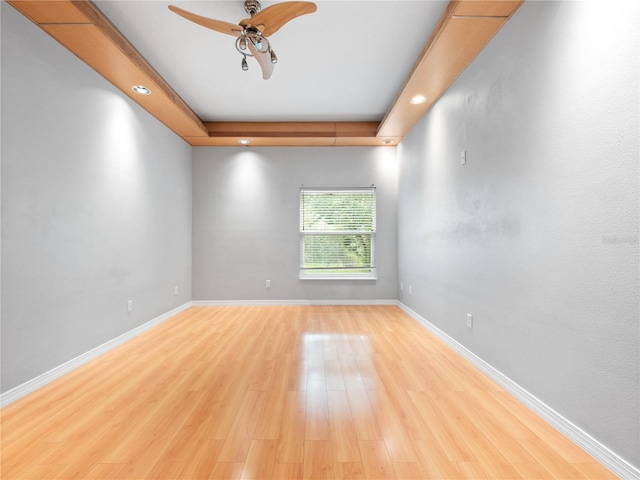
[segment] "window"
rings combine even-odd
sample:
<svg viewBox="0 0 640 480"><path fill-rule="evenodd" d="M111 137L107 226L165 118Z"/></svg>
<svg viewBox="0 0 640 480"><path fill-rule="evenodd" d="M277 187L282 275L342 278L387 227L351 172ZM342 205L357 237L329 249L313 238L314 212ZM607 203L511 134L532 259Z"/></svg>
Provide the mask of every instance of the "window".
<svg viewBox="0 0 640 480"><path fill-rule="evenodd" d="M376 220L376 202L375 187L367 188L333 189L320 189L302 188L300 192L300 279L376 279L375 250Z"/></svg>

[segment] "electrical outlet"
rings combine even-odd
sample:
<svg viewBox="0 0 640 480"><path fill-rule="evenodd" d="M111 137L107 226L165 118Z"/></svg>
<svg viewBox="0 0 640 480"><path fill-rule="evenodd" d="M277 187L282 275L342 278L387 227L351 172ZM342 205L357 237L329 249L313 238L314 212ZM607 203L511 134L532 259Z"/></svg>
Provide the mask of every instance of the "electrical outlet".
<svg viewBox="0 0 640 480"><path fill-rule="evenodd" d="M473 326L473 316L471 314L467 314L467 326L468 328L472 328Z"/></svg>
<svg viewBox="0 0 640 480"><path fill-rule="evenodd" d="M132 312L133 308L133 300L129 300L127 303L127 310L128 312Z"/></svg>
<svg viewBox="0 0 640 480"><path fill-rule="evenodd" d="M270 288L271 286L271 280L266 280L266 288Z"/></svg>
<svg viewBox="0 0 640 480"><path fill-rule="evenodd" d="M174 296L177 296L179 293L179 286L177 285L175 286L174 287Z"/></svg>
<svg viewBox="0 0 640 480"><path fill-rule="evenodd" d="M407 287L409 288L409 295L412 295L412 286Z"/></svg>
<svg viewBox="0 0 640 480"><path fill-rule="evenodd" d="M400 282L400 290L403 291L403 282Z"/></svg>
<svg viewBox="0 0 640 480"><path fill-rule="evenodd" d="M460 156L460 161L461 165L465 165L466 163L466 150L462 150Z"/></svg>

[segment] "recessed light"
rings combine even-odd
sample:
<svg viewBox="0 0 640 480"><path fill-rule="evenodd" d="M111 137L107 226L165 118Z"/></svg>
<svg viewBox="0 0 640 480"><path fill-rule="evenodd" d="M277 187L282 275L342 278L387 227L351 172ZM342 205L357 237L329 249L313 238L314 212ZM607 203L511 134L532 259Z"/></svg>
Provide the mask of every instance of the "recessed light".
<svg viewBox="0 0 640 480"><path fill-rule="evenodd" d="M247 139L240 139L238 142L239 144L244 145L245 145L245 146L250 144L250 141Z"/></svg>
<svg viewBox="0 0 640 480"><path fill-rule="evenodd" d="M149 95L151 92L151 90L141 85L137 85L132 87L132 90L136 93L143 95Z"/></svg>
<svg viewBox="0 0 640 480"><path fill-rule="evenodd" d="M427 99L425 96L421 95L416 95L410 99L410 103L415 105L425 103Z"/></svg>
<svg viewBox="0 0 640 480"><path fill-rule="evenodd" d="M386 145L388 145L393 144L393 140L391 139L384 139L382 143Z"/></svg>

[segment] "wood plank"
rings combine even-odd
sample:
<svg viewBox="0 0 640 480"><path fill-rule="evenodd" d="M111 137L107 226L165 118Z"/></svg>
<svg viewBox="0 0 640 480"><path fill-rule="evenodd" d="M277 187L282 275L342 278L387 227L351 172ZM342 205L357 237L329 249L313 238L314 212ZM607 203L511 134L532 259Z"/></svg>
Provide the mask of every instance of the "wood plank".
<svg viewBox="0 0 640 480"><path fill-rule="evenodd" d="M337 357L337 351L336 353L336 357L328 360L325 354L325 368L326 382L327 390L339 390L344 391L346 388L343 374L340 360Z"/></svg>
<svg viewBox="0 0 640 480"><path fill-rule="evenodd" d="M215 480L235 480L239 479L243 471L244 467L244 462L239 462L227 463L223 462L221 463L216 463L208 479Z"/></svg>
<svg viewBox="0 0 640 480"><path fill-rule="evenodd" d="M148 477L160 480L170 480L182 478L182 472L186 467L186 463L178 462L173 462L162 460L155 464Z"/></svg>
<svg viewBox="0 0 640 480"><path fill-rule="evenodd" d="M276 362L274 370L277 374L275 375L267 392L258 420L253 437L255 439L278 439L282 422L285 414L285 405L287 398L288 371L290 364L288 355L281 355L281 358Z"/></svg>
<svg viewBox="0 0 640 480"><path fill-rule="evenodd" d="M332 451L333 459L334 463L341 462L360 462L361 460L357 436L352 417L349 402L345 390L327 391L328 399L328 405Z"/></svg>
<svg viewBox="0 0 640 480"><path fill-rule="evenodd" d="M327 440L306 440L304 448L303 477L306 480L326 480L334 478L331 448L331 442Z"/></svg>
<svg viewBox="0 0 640 480"><path fill-rule="evenodd" d="M276 460L281 463L302 463L304 456L305 424L306 413L305 395L300 392L294 391L289 391L287 395L284 407L284 412L278 440Z"/></svg>
<svg viewBox="0 0 640 480"><path fill-rule="evenodd" d="M437 442L431 441L418 440L413 442L414 446L418 456L419 460L426 472L426 479L466 479L466 475L456 468L456 462L451 461L440 447Z"/></svg>
<svg viewBox="0 0 640 480"><path fill-rule="evenodd" d="M301 463L276 463L274 467L272 478L280 480L303 480L303 467ZM304 446L304 442L300 445Z"/></svg>
<svg viewBox="0 0 640 480"><path fill-rule="evenodd" d="M277 442L274 440L252 440L251 444L241 477L243 479L249 480L253 479L262 480L266 480L272 478L278 478L272 476L273 471L276 461L276 452Z"/></svg>
<svg viewBox="0 0 640 480"><path fill-rule="evenodd" d="M359 370L356 357L352 353L347 354L339 353L339 360L345 386L346 390L352 389L357 390L366 388L362 377ZM350 344L347 339L345 339L346 344L350 349Z"/></svg>
<svg viewBox="0 0 640 480"><path fill-rule="evenodd" d="M416 391L420 388L415 384L415 389L410 385L406 384L403 386L398 382L402 375L397 368L401 362L395 362L392 360L385 362L377 361L377 370L385 383L385 393L379 394L379 399L387 405L387 409L393 409L396 414L397 419L401 422L404 429L411 439L425 439L430 438L430 428L428 423L422 418L408 394L409 391ZM395 457L393 461L411 461L411 459L401 460Z"/></svg>
<svg viewBox="0 0 640 480"><path fill-rule="evenodd" d="M456 462L456 469L466 478L475 479L482 480L480 479L491 480L498 478L494 474L490 473L484 468L482 462ZM509 478L520 478L518 474L514 477L506 477Z"/></svg>
<svg viewBox="0 0 640 480"><path fill-rule="evenodd" d="M55 479L67 466L63 464L58 464L52 465L35 464L31 467L22 472L18 478L21 480L48 480ZM11 473L7 473L6 470L2 469L2 474L7 478L12 478ZM113 475L107 478L114 478ZM118 466L122 469L122 464Z"/></svg>
<svg viewBox="0 0 640 480"><path fill-rule="evenodd" d="M519 440L522 444L542 467L547 471L555 478L568 480L575 479L579 479L583 478L582 473L575 468L572 464L561 461L561 457L551 448L546 444L537 438Z"/></svg>
<svg viewBox="0 0 640 480"><path fill-rule="evenodd" d="M219 462L244 462L247 457L257 421L259 412L263 402L264 393L257 391L247 391L242 402L241 406L236 415L232 426L226 438L217 460Z"/></svg>
<svg viewBox="0 0 640 480"><path fill-rule="evenodd" d="M428 477L426 471L420 462L407 462L401 463L395 462L393 466L395 474L398 479L404 479L408 480L413 479L423 479Z"/></svg>
<svg viewBox="0 0 640 480"><path fill-rule="evenodd" d="M474 398L464 393L452 392L447 397L437 403L438 409L451 423L463 425L466 431L475 433L476 442L469 442L471 446L483 443L489 443L492 447L491 453L496 459L501 458L512 464L517 463L530 463L535 460L518 441L506 441L515 437L506 429L502 426L499 419L492 419L490 412L484 412L474 407ZM495 446L499 446L499 454L492 453L497 450ZM481 435L483 441L478 440Z"/></svg>
<svg viewBox="0 0 640 480"><path fill-rule="evenodd" d="M95 464L91 470L87 474L86 478L91 480L95 479L96 480L111 480L117 478L120 471L124 466L123 464Z"/></svg>
<svg viewBox="0 0 640 480"><path fill-rule="evenodd" d="M485 407L488 409L500 411L502 407L506 409L510 415L516 417L528 430L530 434L522 436L518 434L517 438L539 439L563 457L568 463L595 463L594 459L563 435L559 435L557 430L533 412L525 407L515 398L506 392L492 392L491 396L499 401L500 407Z"/></svg>
<svg viewBox="0 0 640 480"><path fill-rule="evenodd" d="M217 458L224 442L221 440L211 440L199 439L197 445L193 448L191 458L186 462L187 464L182 473L182 477L186 479L208 479L212 473Z"/></svg>
<svg viewBox="0 0 640 480"><path fill-rule="evenodd" d="M348 389L347 394L352 413L352 417L358 440L376 440L382 438L374 410L365 389Z"/></svg>
<svg viewBox="0 0 640 480"><path fill-rule="evenodd" d="M359 441L360 449L362 457L362 461L367 479L378 479L389 480L397 478L387 450L387 446L385 442L381 440L372 440L368 441Z"/></svg>
<svg viewBox="0 0 640 480"><path fill-rule="evenodd" d="M572 463L573 467L580 472L583 478L598 478L604 480L614 480L618 478L618 477L601 465L593 461L588 463ZM531 476L524 476L523 474L523 478L531 478ZM514 465L515 468L519 465Z"/></svg>
<svg viewBox="0 0 640 480"><path fill-rule="evenodd" d="M334 463L334 474L335 480L362 480L366 479L365 471L362 462L343 462L339 463Z"/></svg>
<svg viewBox="0 0 640 480"><path fill-rule="evenodd" d="M310 440L330 440L329 415L327 393L325 389L320 389L308 388L306 391L306 412L305 435L305 439Z"/></svg>
<svg viewBox="0 0 640 480"><path fill-rule="evenodd" d="M403 422L395 408L392 400L386 391L368 391L371 404L375 406L376 412L376 417L383 439L386 444L390 459L394 462L414 462L418 460L409 434L405 428Z"/></svg>
<svg viewBox="0 0 640 480"><path fill-rule="evenodd" d="M451 462L463 462L478 461L469 445L468 437L460 433L464 431L461 424L456 424L454 429L450 428L446 421L443 417L442 412L438 407L437 402L432 400L425 392L409 392L409 396L414 403L419 413L430 427L429 433L431 437L430 444L437 444Z"/></svg>

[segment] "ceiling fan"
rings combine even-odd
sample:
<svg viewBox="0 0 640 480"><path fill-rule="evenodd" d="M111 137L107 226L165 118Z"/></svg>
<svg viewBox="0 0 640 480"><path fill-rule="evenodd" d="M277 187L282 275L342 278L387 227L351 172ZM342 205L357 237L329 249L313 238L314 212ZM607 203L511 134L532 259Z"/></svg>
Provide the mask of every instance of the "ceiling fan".
<svg viewBox="0 0 640 480"><path fill-rule="evenodd" d="M250 17L240 21L238 25L197 15L172 5L168 7L171 11L193 22L210 29L237 37L235 45L238 52L243 56L241 64L243 70L248 70L247 56L256 58L261 68L265 80L270 78L273 71L273 66L278 60L267 37L279 30L285 23L299 16L315 12L317 8L313 2L297 1L285 2L266 7L263 11L258 0L245 0L244 7Z"/></svg>

